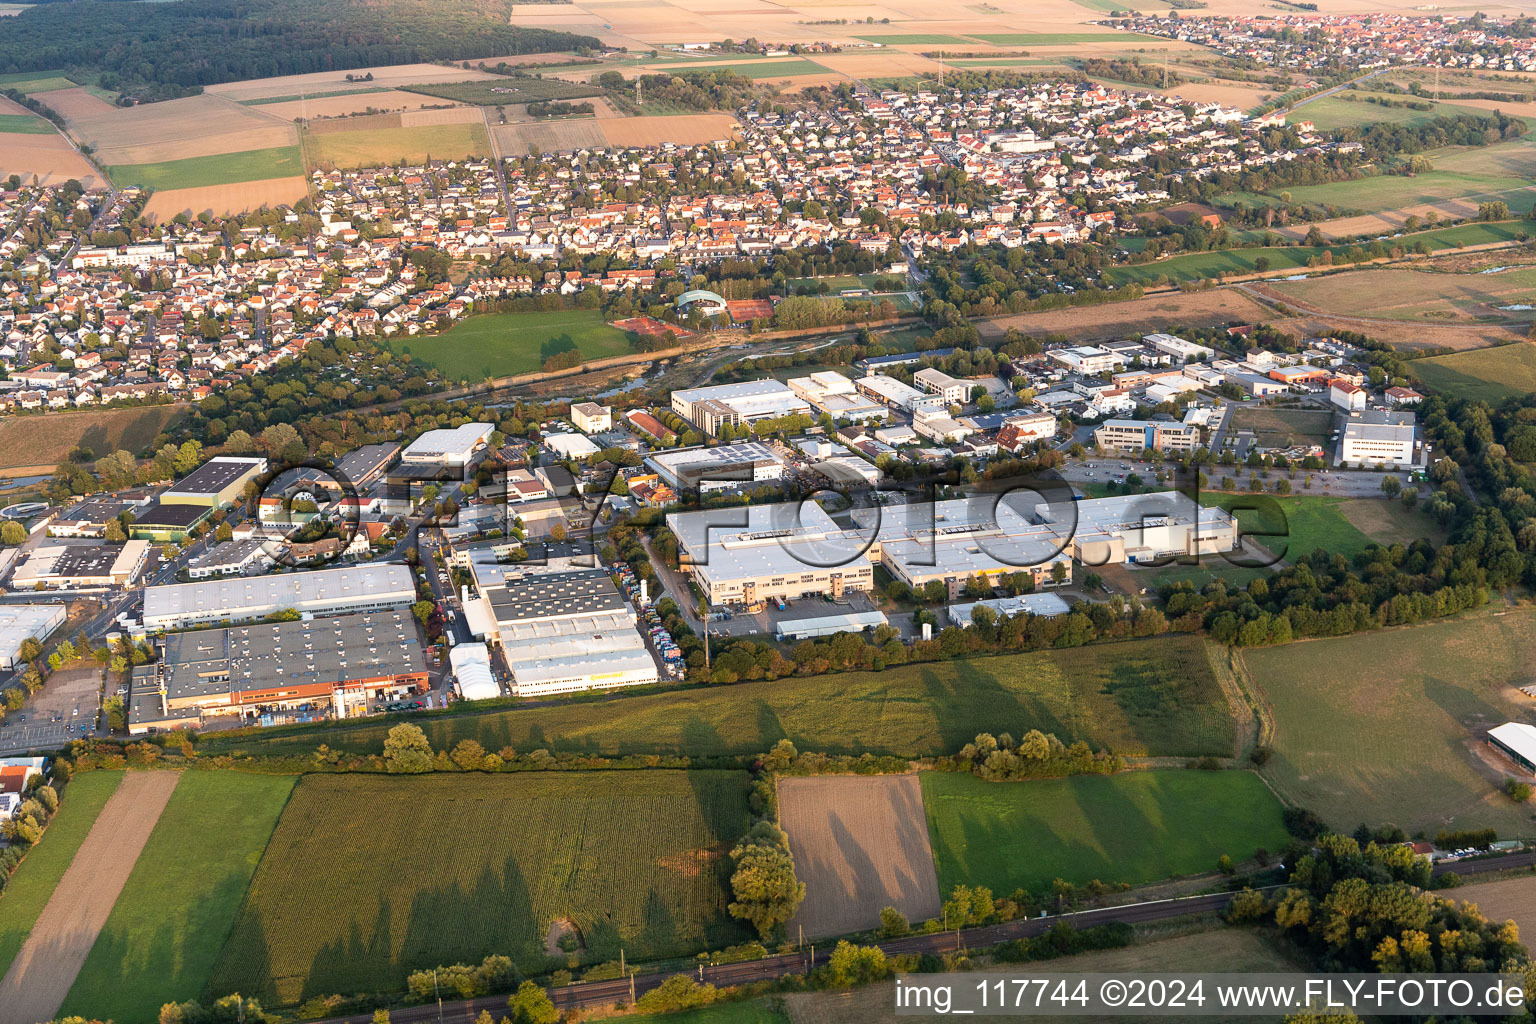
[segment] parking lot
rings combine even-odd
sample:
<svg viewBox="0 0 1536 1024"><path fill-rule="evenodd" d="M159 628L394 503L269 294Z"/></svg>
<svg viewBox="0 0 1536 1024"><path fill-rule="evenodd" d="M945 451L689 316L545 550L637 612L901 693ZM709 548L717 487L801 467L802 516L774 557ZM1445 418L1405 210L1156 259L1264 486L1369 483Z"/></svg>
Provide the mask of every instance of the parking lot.
<svg viewBox="0 0 1536 1024"><path fill-rule="evenodd" d="M92 662L78 668L63 670L52 675L44 687L18 710L0 721L0 752L10 753L30 749L60 747L69 740L94 733L99 717L101 668Z"/></svg>

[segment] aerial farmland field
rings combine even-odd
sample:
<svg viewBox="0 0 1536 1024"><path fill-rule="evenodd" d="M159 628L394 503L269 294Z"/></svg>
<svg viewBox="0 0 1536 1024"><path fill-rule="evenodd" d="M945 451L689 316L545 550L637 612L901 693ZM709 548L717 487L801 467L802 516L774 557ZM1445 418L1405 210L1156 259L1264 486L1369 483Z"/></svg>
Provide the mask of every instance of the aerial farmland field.
<svg viewBox="0 0 1536 1024"><path fill-rule="evenodd" d="M694 755L761 752L786 736L803 750L919 756L954 752L981 732L1043 730L1069 742L1080 739L1128 755L1230 755L1235 745L1235 726L1203 640L1187 635L1073 649L893 667L880 672L852 672L816 678L793 678L622 698L622 715L606 700L431 718L420 721L436 750L470 737L492 750L506 746L623 753L687 752ZM242 736L211 734L199 742L209 753L245 750L254 755L310 754L320 742L348 751L378 753L388 728L375 722L346 727L268 729Z"/></svg>
<svg viewBox="0 0 1536 1024"><path fill-rule="evenodd" d="M461 159L467 156L484 156L490 154L490 143L483 123L460 123L326 132L306 131L300 133L306 164L311 168L322 167L351 168L422 162L429 157L436 159Z"/></svg>
<svg viewBox="0 0 1536 1024"><path fill-rule="evenodd" d="M290 776L268 776L212 771L185 771L66 999L64 1013L97 1014L123 1024L155 1024L161 1004L184 1001L201 997L218 951L229 934L251 878L297 778Z"/></svg>
<svg viewBox="0 0 1536 1024"><path fill-rule="evenodd" d="M115 165L108 168L109 174L118 185L136 185L166 190L174 190L233 184L268 179L302 176L305 170L298 146L284 146L248 152L239 152L133 165Z"/></svg>
<svg viewBox="0 0 1536 1024"><path fill-rule="evenodd" d="M307 776L297 785L260 863L233 933L218 958L209 990L258 995L271 1005L288 1005L315 993L402 990L409 970L479 960L492 953L511 956L525 971L544 968L546 932L557 919L575 924L588 963L618 958L621 946L632 960L686 953L743 939L745 931L726 915L725 854L748 825L746 773L701 770L400 776Z"/></svg>
<svg viewBox="0 0 1536 1024"><path fill-rule="evenodd" d="M1495 403L1536 389L1536 345L1519 342L1513 344L1416 360L1409 364L1412 374L1430 387L1453 397L1479 399Z"/></svg>
<svg viewBox="0 0 1536 1024"><path fill-rule="evenodd" d="M1170 877L1213 872L1222 853L1243 862L1261 848L1277 852L1288 840L1281 818L1281 804L1258 777L1250 772L1167 769L1017 782L989 782L967 773L923 772L920 776L941 893L949 893L956 884L989 886L998 895L1018 889L1047 893L1055 878L1081 885L1095 879L1110 884L1141 884Z"/></svg>
<svg viewBox="0 0 1536 1024"><path fill-rule="evenodd" d="M1336 828L1348 829L1361 822L1394 823L1410 831L1491 827L1511 836L1531 834L1531 816L1498 790L1504 773L1486 761L1482 732L1519 714L1530 702L1516 688L1536 682L1526 653L1536 638L1536 614L1522 607L1501 615L1477 614L1450 621L1244 651L1242 658L1273 719L1273 757L1261 771L1288 802L1311 809ZM1341 671L1347 671L1348 685L1341 685Z"/></svg>

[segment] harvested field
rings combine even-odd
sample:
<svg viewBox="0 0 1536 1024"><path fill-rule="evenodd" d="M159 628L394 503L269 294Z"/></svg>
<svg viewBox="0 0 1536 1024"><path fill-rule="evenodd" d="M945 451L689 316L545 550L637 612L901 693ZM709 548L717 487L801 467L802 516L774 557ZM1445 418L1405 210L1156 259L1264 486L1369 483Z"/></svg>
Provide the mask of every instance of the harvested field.
<svg viewBox="0 0 1536 1024"><path fill-rule="evenodd" d="M1488 728L1525 714L1531 701L1517 690L1536 681L1527 653L1536 638L1536 612L1516 607L1503 614L1479 614L1448 621L1244 651L1241 658L1273 724L1267 742L1275 752L1261 772L1287 803L1309 808L1335 828L1348 829L1362 821L1397 824L1408 831L1492 827L1504 835L1531 835L1531 808L1514 805L1499 788L1511 768L1495 759L1482 737Z"/></svg>
<svg viewBox="0 0 1536 1024"><path fill-rule="evenodd" d="M35 116L27 108L5 96L0 95L0 114L24 116Z"/></svg>
<svg viewBox="0 0 1536 1024"><path fill-rule="evenodd" d="M1532 312L1507 308L1518 305L1536 308L1536 267L1520 267L1497 273L1456 274L1394 267L1323 276L1300 281L1275 281L1267 283L1266 290L1314 308L1344 314L1421 321L1479 323L1498 319L1530 321Z"/></svg>
<svg viewBox="0 0 1536 1024"><path fill-rule="evenodd" d="M305 776L295 787L254 876L234 930L218 957L208 988L259 996L268 1005L288 1005L318 993L401 990L410 969L478 961L492 953L510 956L524 970L545 968L544 940L551 922L565 917L576 925L589 963L618 958L620 947L633 959L680 955L742 939L746 931L726 915L728 851L748 825L746 773L703 770L402 776ZM447 829L429 807L451 809L454 825Z"/></svg>
<svg viewBox="0 0 1536 1024"><path fill-rule="evenodd" d="M488 80L497 77L484 72L428 63L366 68L348 72L324 72L257 79L208 86L205 93L242 100L331 92L353 88L397 88L403 85L435 82ZM347 74L355 76L372 75L372 80L367 82L347 82Z"/></svg>
<svg viewBox="0 0 1536 1024"><path fill-rule="evenodd" d="M60 135L50 127L48 134L11 134L6 136L4 146L0 146L0 176L19 173L28 182L34 174L42 184L54 184L75 178L88 188L102 183L100 173Z"/></svg>
<svg viewBox="0 0 1536 1024"><path fill-rule="evenodd" d="M817 55L817 63L842 75L858 77L892 77L939 71L939 62L917 54L893 50L880 53L850 53Z"/></svg>
<svg viewBox="0 0 1536 1024"><path fill-rule="evenodd" d="M542 153L573 152L577 150L600 148L609 144L601 122L593 119L538 123L534 122L496 125L490 128L497 150L503 157L527 155L536 149Z"/></svg>
<svg viewBox="0 0 1536 1024"><path fill-rule="evenodd" d="M49 94L46 100L47 105L60 114L72 124L78 119L112 113L119 109L108 103L84 88L74 88L54 91Z"/></svg>
<svg viewBox="0 0 1536 1024"><path fill-rule="evenodd" d="M602 119L600 129L609 146L654 146L669 142L680 144L706 143L734 137L737 130L737 121L730 114L695 114L617 119Z"/></svg>
<svg viewBox="0 0 1536 1024"><path fill-rule="evenodd" d="M14 466L57 465L76 446L88 447L100 456L122 448L134 453L150 447L168 424L185 413L186 405L159 406L0 417L0 470Z"/></svg>
<svg viewBox="0 0 1536 1024"><path fill-rule="evenodd" d="M1529 945L1536 937L1536 879L1525 876L1461 886L1455 890L1442 893L1448 898L1477 905L1484 915L1495 921L1514 920L1519 928L1523 941Z"/></svg>
<svg viewBox="0 0 1536 1024"><path fill-rule="evenodd" d="M1424 511L1422 505L1410 511L1399 501L1382 498L1346 499L1339 502L1337 510L1353 526L1372 540L1384 544L1408 544L1419 539L1427 539L1436 544L1444 543L1447 537L1447 530Z"/></svg>
<svg viewBox="0 0 1536 1024"><path fill-rule="evenodd" d="M481 110L475 107L442 107L433 109L419 109L403 111L399 115L400 126L408 128L435 125L484 123L484 116Z"/></svg>
<svg viewBox="0 0 1536 1024"><path fill-rule="evenodd" d="M306 126L305 131L312 136L341 133L394 129L402 126L401 112L381 112L372 114L341 118L316 120Z"/></svg>
<svg viewBox="0 0 1536 1024"><path fill-rule="evenodd" d="M203 95L127 108L115 108L71 120L71 129L78 139L93 146L103 164L131 165L152 163L289 146L296 142L295 127L254 107L247 107L215 95Z"/></svg>
<svg viewBox="0 0 1536 1024"><path fill-rule="evenodd" d="M475 124L449 124L407 128L399 127L370 130L345 130L327 134L301 132L301 138L307 167L349 168L423 162L428 159L460 159L467 156L490 156L490 142L483 122Z"/></svg>
<svg viewBox="0 0 1536 1024"><path fill-rule="evenodd" d="M307 194L308 180L301 175L267 180L161 191L152 195L144 210L147 215L166 221L183 212L193 215L209 210L221 215L238 213L266 206L292 205Z"/></svg>
<svg viewBox="0 0 1536 1024"><path fill-rule="evenodd" d="M181 775L173 772L138 772L127 775L104 806L3 980L0 980L0 1024L28 1024L54 1019L124 886L146 842Z"/></svg>
<svg viewBox="0 0 1536 1024"><path fill-rule="evenodd" d="M1197 102L1213 102L1240 110L1246 110L1264 102L1275 94L1275 90L1267 87L1258 87L1229 82L1200 82L1182 84L1166 91L1170 95Z"/></svg>
<svg viewBox="0 0 1536 1024"><path fill-rule="evenodd" d="M1231 323L1251 323L1275 319L1272 312L1251 297L1236 289L1217 289L1210 291L1161 295L1091 307L1069 308L994 318L977 324L983 335L1000 337L1010 326L1030 335L1060 334L1074 341L1115 338L1158 331L1176 325L1213 326Z"/></svg>
<svg viewBox="0 0 1536 1024"><path fill-rule="evenodd" d="M877 927L881 909L894 906L911 921L931 920L940 913L941 901L924 814L922 793L917 774L894 776L833 776L780 779L778 790L780 822L788 834L798 876L806 885L806 899L787 927L792 935L801 927L809 939L831 936Z"/></svg>

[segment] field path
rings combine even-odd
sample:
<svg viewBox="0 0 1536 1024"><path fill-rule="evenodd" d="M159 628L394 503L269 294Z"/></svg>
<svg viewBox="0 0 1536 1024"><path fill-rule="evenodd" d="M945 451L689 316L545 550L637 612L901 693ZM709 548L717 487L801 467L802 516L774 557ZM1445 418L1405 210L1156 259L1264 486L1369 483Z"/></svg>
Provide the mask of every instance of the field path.
<svg viewBox="0 0 1536 1024"><path fill-rule="evenodd" d="M167 771L129 772L102 810L4 978L0 983L0 1024L36 1024L54 1019L85 961L179 779L179 773Z"/></svg>

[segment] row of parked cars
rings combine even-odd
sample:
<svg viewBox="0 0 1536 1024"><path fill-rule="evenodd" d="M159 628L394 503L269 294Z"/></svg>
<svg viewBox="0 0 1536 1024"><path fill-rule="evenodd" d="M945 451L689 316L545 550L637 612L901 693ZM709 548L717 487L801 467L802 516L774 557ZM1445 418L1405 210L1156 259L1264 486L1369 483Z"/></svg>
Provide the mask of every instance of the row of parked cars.
<svg viewBox="0 0 1536 1024"><path fill-rule="evenodd" d="M687 668L679 646L661 622L660 617L653 606L646 604L641 610L642 619L652 645L662 660L666 672L673 678L682 678ZM638 605L640 604L640 587L633 571L627 563L615 562L609 568L627 598Z"/></svg>

